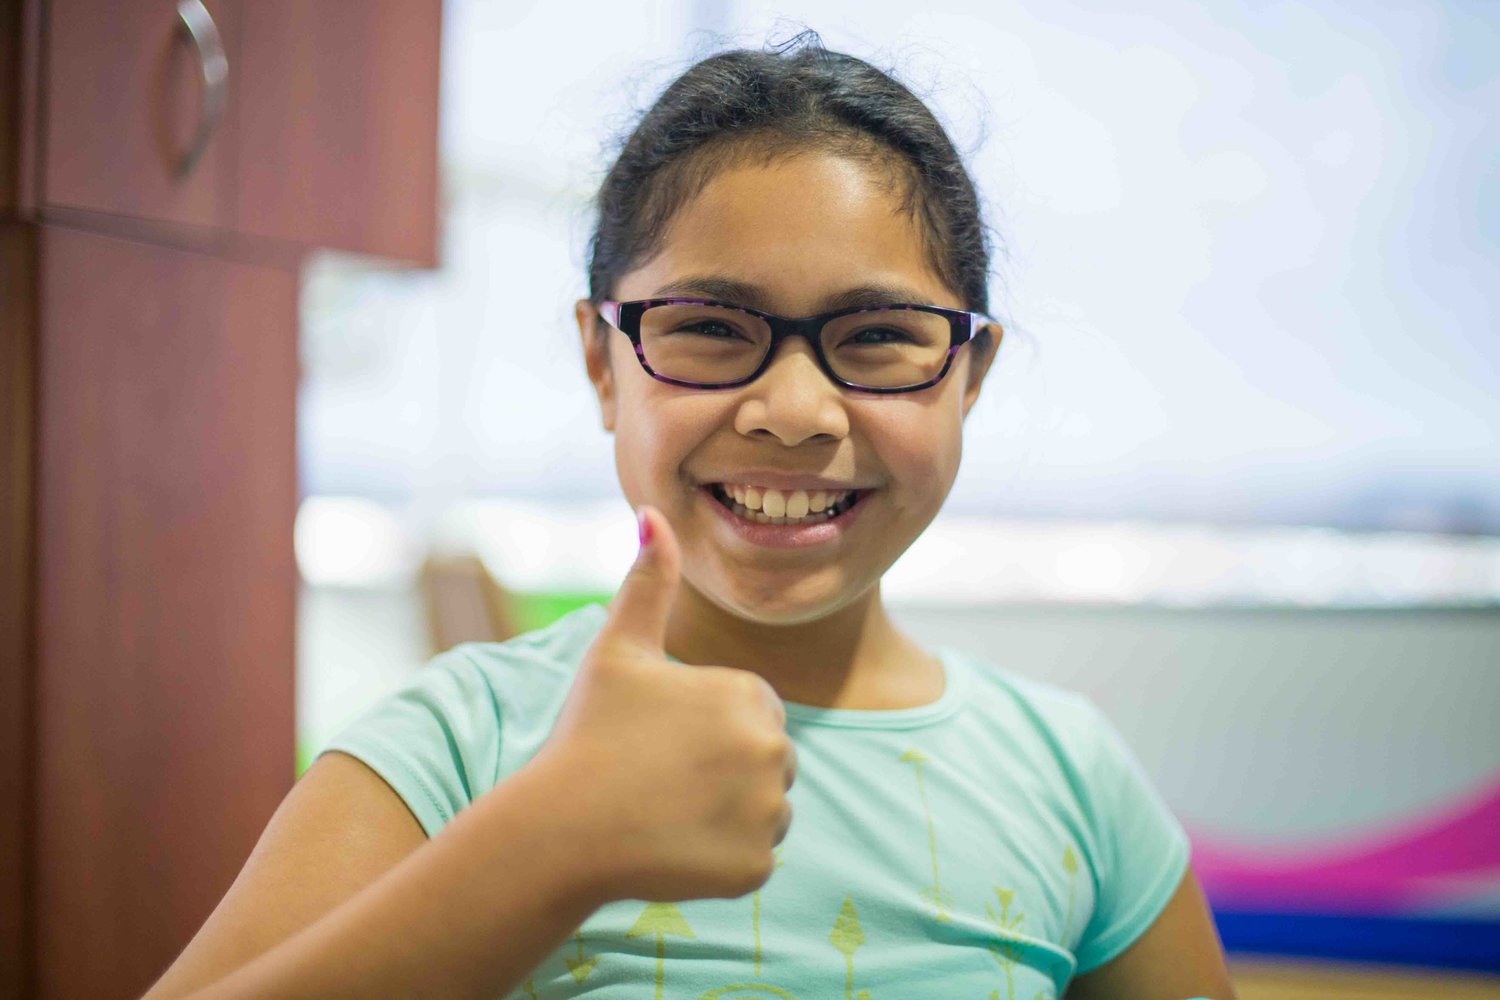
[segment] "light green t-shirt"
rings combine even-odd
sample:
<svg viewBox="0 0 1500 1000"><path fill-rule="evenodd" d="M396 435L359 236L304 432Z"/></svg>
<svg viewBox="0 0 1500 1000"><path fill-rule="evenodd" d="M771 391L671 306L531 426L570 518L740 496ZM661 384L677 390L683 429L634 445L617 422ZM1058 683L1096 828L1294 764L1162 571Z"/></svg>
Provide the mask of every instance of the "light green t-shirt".
<svg viewBox="0 0 1500 1000"><path fill-rule="evenodd" d="M797 747L798 775L789 795L795 819L777 851L778 867L763 888L745 897L665 903L619 900L596 910L570 942L543 961L512 999L648 997L694 1000L1031 1000L1060 997L1072 977L1113 959L1149 927L1174 892L1188 865L1188 838L1106 717L1084 695L1019 677L953 649L938 647L946 688L938 701L914 708L882 711L823 709L786 702L788 733ZM441 654L337 735L325 748L354 755L382 775L433 837L469 803L530 760L553 726L581 658L606 618L605 607L590 604L545 628L502 643L465 643Z"/></svg>

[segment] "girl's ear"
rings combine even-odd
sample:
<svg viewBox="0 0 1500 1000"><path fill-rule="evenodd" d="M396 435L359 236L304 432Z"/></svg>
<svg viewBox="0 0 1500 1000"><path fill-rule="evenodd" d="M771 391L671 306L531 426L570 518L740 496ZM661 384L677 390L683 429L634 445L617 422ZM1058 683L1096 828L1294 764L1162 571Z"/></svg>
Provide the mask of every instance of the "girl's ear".
<svg viewBox="0 0 1500 1000"><path fill-rule="evenodd" d="M1003 327L998 323L992 323L985 328L991 333L988 346L983 353L973 352L969 353L967 383L964 390L963 407L963 414L965 418L976 401L986 375L998 352L1004 333Z"/></svg>
<svg viewBox="0 0 1500 1000"><path fill-rule="evenodd" d="M609 359L608 332L590 300L581 298L575 304L575 316L579 329L587 373L598 398L603 428L609 432L614 432L616 409L615 385Z"/></svg>

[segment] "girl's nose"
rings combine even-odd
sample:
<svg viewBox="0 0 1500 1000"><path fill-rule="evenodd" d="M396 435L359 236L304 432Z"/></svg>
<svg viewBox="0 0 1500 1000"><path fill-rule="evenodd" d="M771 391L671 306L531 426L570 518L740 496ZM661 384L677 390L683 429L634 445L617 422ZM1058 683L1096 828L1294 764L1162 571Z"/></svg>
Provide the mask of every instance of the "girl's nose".
<svg viewBox="0 0 1500 1000"><path fill-rule="evenodd" d="M779 344L767 370L753 382L743 388L735 420L736 430L747 436L772 435L789 448L821 436L832 442L847 436L849 428L842 389L830 380L820 367L811 345L805 339L793 337Z"/></svg>

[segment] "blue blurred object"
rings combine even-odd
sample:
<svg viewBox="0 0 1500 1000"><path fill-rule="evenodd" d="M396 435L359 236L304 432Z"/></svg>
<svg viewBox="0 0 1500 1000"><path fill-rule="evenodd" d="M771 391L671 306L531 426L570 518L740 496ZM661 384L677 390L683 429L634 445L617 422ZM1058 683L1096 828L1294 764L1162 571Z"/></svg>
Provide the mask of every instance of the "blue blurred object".
<svg viewBox="0 0 1500 1000"><path fill-rule="evenodd" d="M1214 917L1226 952L1391 963L1500 973L1500 921L1294 912L1215 910Z"/></svg>

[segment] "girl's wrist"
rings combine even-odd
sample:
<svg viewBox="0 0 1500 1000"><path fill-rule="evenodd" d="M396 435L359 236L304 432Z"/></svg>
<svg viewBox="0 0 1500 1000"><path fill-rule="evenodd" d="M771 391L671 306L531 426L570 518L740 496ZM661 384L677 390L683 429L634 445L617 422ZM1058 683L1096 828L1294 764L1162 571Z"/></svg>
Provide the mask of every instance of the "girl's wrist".
<svg viewBox="0 0 1500 1000"><path fill-rule="evenodd" d="M490 812L494 823L503 824L508 834L525 829L524 844L517 844L511 835L500 838L508 844L506 856L492 859L498 864L512 866L520 859L532 870L543 869L543 877L552 889L548 894L553 905L578 915L579 922L615 897L609 888L613 871L604 838L600 836L599 819L590 807L593 798L586 789L586 777L562 755L544 750L473 804Z"/></svg>
<svg viewBox="0 0 1500 1000"><path fill-rule="evenodd" d="M586 751L563 744L544 746L531 763L538 769L538 786L544 790L545 800L538 808L556 804L552 814L559 820L554 836L566 845L564 850L575 861L569 866L568 899L590 908L589 913L603 905L633 896L625 843L628 839L620 825L621 817L613 807L620 805L600 779L603 769Z"/></svg>

